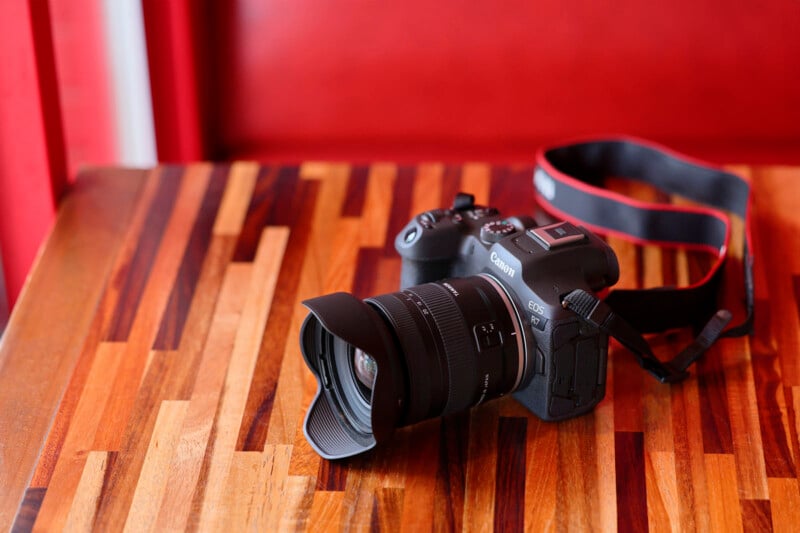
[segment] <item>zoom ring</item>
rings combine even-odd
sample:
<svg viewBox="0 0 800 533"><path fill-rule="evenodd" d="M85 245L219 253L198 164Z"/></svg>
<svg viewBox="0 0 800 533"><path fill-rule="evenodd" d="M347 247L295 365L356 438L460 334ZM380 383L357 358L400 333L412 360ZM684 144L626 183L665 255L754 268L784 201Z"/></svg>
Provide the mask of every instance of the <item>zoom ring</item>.
<svg viewBox="0 0 800 533"><path fill-rule="evenodd" d="M398 297L398 293L377 296L366 301L379 307L390 321L402 346L408 360L407 368L409 375L409 379L414 385L414 394L410 396L407 407L406 419L407 423L412 423L437 414L427 414L430 407L432 385L430 371L421 360L427 358L426 346L419 333L419 326L402 300Z"/></svg>
<svg viewBox="0 0 800 533"><path fill-rule="evenodd" d="M429 310L438 330L444 349L448 370L448 399L442 415L465 410L473 404L472 397L477 388L476 375L478 370L471 336L465 325L465 319L445 287L435 283L429 283L408 289L423 301Z"/></svg>

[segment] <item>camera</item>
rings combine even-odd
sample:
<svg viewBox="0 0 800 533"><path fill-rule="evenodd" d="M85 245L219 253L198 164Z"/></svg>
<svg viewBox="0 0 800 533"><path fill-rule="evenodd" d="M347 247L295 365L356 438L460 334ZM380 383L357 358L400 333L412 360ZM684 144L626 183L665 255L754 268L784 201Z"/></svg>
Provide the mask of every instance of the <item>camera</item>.
<svg viewBox="0 0 800 533"><path fill-rule="evenodd" d="M530 216L503 217L496 208L476 205L471 195L459 193L450 209L435 209L416 215L396 236L395 247L402 258L401 291L360 300L347 292L331 294L302 302L310 311L302 326L300 340L303 357L319 384L303 428L310 445L323 457L336 460L363 452L389 438L395 428L460 411L512 392L514 398L542 420L555 421L578 416L591 410L605 395L608 334L564 308L563 297L577 288L593 295L617 282L620 268L612 248L588 230L565 221L539 227Z"/></svg>

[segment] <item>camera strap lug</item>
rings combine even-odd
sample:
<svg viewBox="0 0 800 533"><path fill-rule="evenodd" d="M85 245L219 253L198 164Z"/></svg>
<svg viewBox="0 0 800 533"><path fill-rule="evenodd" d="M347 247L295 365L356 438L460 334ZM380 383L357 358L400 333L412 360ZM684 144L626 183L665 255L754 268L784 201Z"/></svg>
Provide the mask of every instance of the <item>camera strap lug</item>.
<svg viewBox="0 0 800 533"><path fill-rule="evenodd" d="M639 365L662 383L678 382L688 377L687 368L697 360L721 335L732 318L731 312L722 309L715 313L692 343L684 349L668 362L662 362L654 354L649 344L639 332L605 303L586 291L577 288L565 296L561 303L563 307L573 312L582 320L597 328L618 341L636 357Z"/></svg>

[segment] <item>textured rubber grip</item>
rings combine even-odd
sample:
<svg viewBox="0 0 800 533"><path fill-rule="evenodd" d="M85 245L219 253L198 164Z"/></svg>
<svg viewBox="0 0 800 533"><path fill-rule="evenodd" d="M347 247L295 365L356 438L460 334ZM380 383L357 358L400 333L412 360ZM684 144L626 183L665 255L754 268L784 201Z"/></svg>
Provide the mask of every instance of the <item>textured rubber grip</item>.
<svg viewBox="0 0 800 533"><path fill-rule="evenodd" d="M426 305L434 321L444 348L448 372L448 391L447 402L442 415L465 410L473 404L473 396L478 388L476 382L477 370L476 353L472 337L465 324L464 318L447 289L438 284L432 283L418 286L409 291L418 296Z"/></svg>

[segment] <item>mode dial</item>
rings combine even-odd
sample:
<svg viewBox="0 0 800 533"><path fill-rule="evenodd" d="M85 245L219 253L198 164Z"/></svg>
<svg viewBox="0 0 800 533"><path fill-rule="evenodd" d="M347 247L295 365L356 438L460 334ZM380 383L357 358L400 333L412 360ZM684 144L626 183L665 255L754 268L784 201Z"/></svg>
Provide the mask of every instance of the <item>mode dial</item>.
<svg viewBox="0 0 800 533"><path fill-rule="evenodd" d="M480 234L481 240L488 243L494 243L499 241L506 236L515 232L516 228L510 223L504 220L498 220L496 221L488 222L481 227Z"/></svg>

